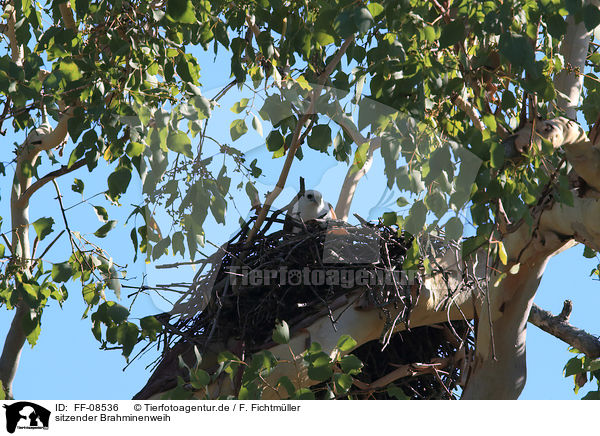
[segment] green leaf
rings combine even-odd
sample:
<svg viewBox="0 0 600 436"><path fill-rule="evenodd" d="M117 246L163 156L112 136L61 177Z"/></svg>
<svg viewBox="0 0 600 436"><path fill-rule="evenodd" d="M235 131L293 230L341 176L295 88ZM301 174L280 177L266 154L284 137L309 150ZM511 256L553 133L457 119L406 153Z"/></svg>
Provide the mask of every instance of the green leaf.
<svg viewBox="0 0 600 436"><path fill-rule="evenodd" d="M162 324L157 320L155 316L147 316L140 319L140 326L145 330L151 330L158 331L162 330Z"/></svg>
<svg viewBox="0 0 600 436"><path fill-rule="evenodd" d="M277 382L277 386L283 386L286 390L290 398L292 398L295 396L296 390L293 384L289 378L288 376L282 376Z"/></svg>
<svg viewBox="0 0 600 436"><path fill-rule="evenodd" d="M289 343L290 336L289 327L285 321L281 321L281 322L277 324L272 333L272 338L276 343L281 344L285 344Z"/></svg>
<svg viewBox="0 0 600 436"><path fill-rule="evenodd" d="M172 240L173 254L179 253L183 256L185 252L184 237L183 232L179 231L173 234Z"/></svg>
<svg viewBox="0 0 600 436"><path fill-rule="evenodd" d="M130 322L126 322L118 326L116 338L117 338L117 342L123 346L122 354L126 357L128 357L138 341L139 329L136 325Z"/></svg>
<svg viewBox="0 0 600 436"><path fill-rule="evenodd" d="M82 195L84 188L84 183L82 180L75 178L73 183L71 187L72 191L76 192L77 193L81 193Z"/></svg>
<svg viewBox="0 0 600 436"><path fill-rule="evenodd" d="M193 99L193 103L196 108L200 111L203 116L198 118L202 119L209 118L211 115L212 109L211 104L209 100L203 96L195 96Z"/></svg>
<svg viewBox="0 0 600 436"><path fill-rule="evenodd" d="M397 222L397 214L394 212L384 212L382 216L383 224L386 226L391 226L396 224Z"/></svg>
<svg viewBox="0 0 600 436"><path fill-rule="evenodd" d="M43 240L46 236L52 232L52 227L54 223L54 218L41 218L32 223L39 240Z"/></svg>
<svg viewBox="0 0 600 436"><path fill-rule="evenodd" d="M266 139L266 144L267 148L270 152L274 152L282 148L284 144L284 138L279 130L272 130L269 134Z"/></svg>
<svg viewBox="0 0 600 436"><path fill-rule="evenodd" d="M483 123L493 132L496 132L497 128L497 122L495 116L492 114L484 114L482 118Z"/></svg>
<svg viewBox="0 0 600 436"><path fill-rule="evenodd" d="M108 214L105 208L101 206L93 206L95 212L99 220L104 223L108 222Z"/></svg>
<svg viewBox="0 0 600 436"><path fill-rule="evenodd" d="M94 235L99 238L103 238L106 237L107 233L113 229L114 229L117 223L117 221L115 220L111 220L99 228L98 228L96 232L94 232Z"/></svg>
<svg viewBox="0 0 600 436"><path fill-rule="evenodd" d="M451 240L458 240L462 236L463 232L463 225L458 217L451 217L446 223L444 227L445 231L445 235L446 239Z"/></svg>
<svg viewBox="0 0 600 436"><path fill-rule="evenodd" d="M425 198L425 204L429 210L433 212L438 218L442 218L448 209L447 203L444 195L438 191L430 191Z"/></svg>
<svg viewBox="0 0 600 436"><path fill-rule="evenodd" d="M27 299L31 302L36 302L40 296L39 291L40 291L39 286L30 284L31 283L22 283L21 286L22 290L26 295Z"/></svg>
<svg viewBox="0 0 600 436"><path fill-rule="evenodd" d="M138 142L130 141L126 149L126 154L131 158L133 158L141 155L143 152L145 148L145 144Z"/></svg>
<svg viewBox="0 0 600 436"><path fill-rule="evenodd" d="M595 258L597 254L597 252L591 248L587 246L584 246L584 249L583 256L587 258Z"/></svg>
<svg viewBox="0 0 600 436"><path fill-rule="evenodd" d="M464 40L464 35L466 30L465 25L462 21L457 19L449 23L442 28L441 34L439 40L440 48L444 48L449 47L455 44Z"/></svg>
<svg viewBox="0 0 600 436"><path fill-rule="evenodd" d="M95 283L88 283L83 287L82 292L83 297L85 302L89 305L91 305L96 304L99 300L99 295L97 291L97 287Z"/></svg>
<svg viewBox="0 0 600 436"><path fill-rule="evenodd" d="M400 207L404 207L408 205L409 203L409 202L405 197L401 196L396 200L396 204Z"/></svg>
<svg viewBox="0 0 600 436"><path fill-rule="evenodd" d="M564 368L564 377L569 377L569 376L578 374L584 371L582 358L576 357L572 357L567 363Z"/></svg>
<svg viewBox="0 0 600 436"><path fill-rule="evenodd" d="M498 241L498 253L500 260L501 261L503 265L507 265L508 261L507 253L503 243L502 241Z"/></svg>
<svg viewBox="0 0 600 436"><path fill-rule="evenodd" d="M125 193L130 182L131 178L131 170L124 167L120 167L110 174L107 180L109 195L113 200L117 199L121 194Z"/></svg>
<svg viewBox="0 0 600 436"><path fill-rule="evenodd" d="M340 38L345 39L349 37L354 34L357 30L356 25L351 12L346 9L340 12L335 18L333 22L333 28Z"/></svg>
<svg viewBox="0 0 600 436"><path fill-rule="evenodd" d="M317 42L322 46L327 46L325 45L333 44L335 41L334 37L328 33L321 29L319 29L314 33L314 37Z"/></svg>
<svg viewBox="0 0 600 436"><path fill-rule="evenodd" d="M161 323L153 316L147 316L140 319L140 326L142 329L142 335L149 337L151 341L156 340L157 334L162 331L163 327Z"/></svg>
<svg viewBox="0 0 600 436"><path fill-rule="evenodd" d="M404 392L402 389L397 386L393 384L392 384L387 387L386 391L389 396L398 400L406 400L410 399Z"/></svg>
<svg viewBox="0 0 600 436"><path fill-rule="evenodd" d="M333 374L333 370L330 366L324 365L318 366L312 366L308 368L307 373L309 378L316 381L323 382L331 379Z"/></svg>
<svg viewBox="0 0 600 436"><path fill-rule="evenodd" d="M323 124L314 126L308 138L307 143L310 148L323 152L326 152L328 147L332 144L332 140L331 136L332 132L330 126Z"/></svg>
<svg viewBox="0 0 600 436"><path fill-rule="evenodd" d="M405 256L404 263L403 261L402 269L406 271L411 270L417 269L420 263L419 247L416 239L413 239L413 241Z"/></svg>
<svg viewBox="0 0 600 436"><path fill-rule="evenodd" d="M379 15L384 11L384 7L380 4L375 2L372 2L367 5L367 7L373 18Z"/></svg>
<svg viewBox="0 0 600 436"><path fill-rule="evenodd" d="M26 338L28 342L32 347L36 344L41 332L41 328L40 321L39 317L36 316L32 318L26 317L23 318L23 322L24 332L26 334Z"/></svg>
<svg viewBox="0 0 600 436"><path fill-rule="evenodd" d="M584 400L600 400L600 391L589 391L585 396L580 399Z"/></svg>
<svg viewBox="0 0 600 436"><path fill-rule="evenodd" d="M245 134L248 130L248 128L246 124L244 119L236 119L231 123L230 128L230 134L233 141L235 141Z"/></svg>
<svg viewBox="0 0 600 436"><path fill-rule="evenodd" d="M428 208L421 199L413 204L410 210L409 215L405 222L404 227L405 230L413 235L415 235L421 231L425 223Z"/></svg>
<svg viewBox="0 0 600 436"><path fill-rule="evenodd" d="M362 366L363 368L363 363L356 356L352 355L343 356L340 362L340 365L343 372L350 375L355 375L361 372Z"/></svg>
<svg viewBox="0 0 600 436"><path fill-rule="evenodd" d="M546 24L548 31L552 37L557 39L561 39L566 32L567 28L567 24L563 16L559 14L555 14L546 19Z"/></svg>
<svg viewBox="0 0 600 436"><path fill-rule="evenodd" d="M313 392L310 389L306 388L302 388L298 390L297 389L294 399L301 400L315 400L315 396Z"/></svg>
<svg viewBox="0 0 600 436"><path fill-rule="evenodd" d="M594 30L600 23L600 11L597 6L598 5L592 4L586 4L583 8L583 20L585 24L586 30L590 31Z"/></svg>
<svg viewBox="0 0 600 436"><path fill-rule="evenodd" d="M423 28L424 35L427 41L430 42L434 42L436 38L436 31L434 27L432 26L425 26L424 30Z"/></svg>
<svg viewBox="0 0 600 436"><path fill-rule="evenodd" d="M210 383L210 375L205 371L201 369L197 369L192 371L190 375L190 382L192 386L196 389L201 389L206 386Z"/></svg>
<svg viewBox="0 0 600 436"><path fill-rule="evenodd" d="M535 67L535 57L533 48L528 38L522 35L518 35L513 33L504 33L500 36L499 45L499 50L501 54L505 56L512 65L523 68L530 74L532 79L536 79L539 75Z"/></svg>
<svg viewBox="0 0 600 436"><path fill-rule="evenodd" d="M334 374L334 383L338 394L346 394L352 386L353 380L351 376L347 374Z"/></svg>
<svg viewBox="0 0 600 436"><path fill-rule="evenodd" d="M231 109L231 111L237 114L241 113L247 106L250 99L246 98L242 98L238 103L237 101Z"/></svg>
<svg viewBox="0 0 600 436"><path fill-rule="evenodd" d="M71 278L73 274L73 270L71 264L68 262L64 262L62 263L58 263L54 264L52 268L51 277L54 282L66 282Z"/></svg>
<svg viewBox="0 0 600 436"><path fill-rule="evenodd" d="M466 238L463 242L462 249L462 253L464 259L471 254L480 247L487 243L488 237L484 234L473 237Z"/></svg>
<svg viewBox="0 0 600 436"><path fill-rule="evenodd" d="M167 137L167 147L171 150L175 152L180 153L189 158L193 158L191 143L190 139L187 134L181 132L177 132L172 134Z"/></svg>
<svg viewBox="0 0 600 436"><path fill-rule="evenodd" d="M62 73L65 78L70 82L78 80L83 77L77 65L72 61L61 61L59 64L59 69Z"/></svg>
<svg viewBox="0 0 600 436"><path fill-rule="evenodd" d="M504 164L505 154L505 149L502 143L498 142L494 142L491 147L490 154L490 163L493 168L501 169Z"/></svg>
<svg viewBox="0 0 600 436"><path fill-rule="evenodd" d="M178 60L176 65L176 69L177 73L181 78L184 82L191 83L196 83L198 79L198 74L197 74L195 65L188 60L185 56L181 56Z"/></svg>
<svg viewBox="0 0 600 436"><path fill-rule="evenodd" d="M193 24L197 21L193 4L190 0L168 0L166 10L167 14L167 18L173 21L182 23Z"/></svg>
<svg viewBox="0 0 600 436"><path fill-rule="evenodd" d="M350 351L355 347L357 346L357 342L350 336L345 334L340 337L337 343L336 347L340 352L345 353L349 352Z"/></svg>
<svg viewBox="0 0 600 436"><path fill-rule="evenodd" d="M263 131L262 124L258 116L256 115L253 116L252 125L253 127L260 136L263 136Z"/></svg>
<svg viewBox="0 0 600 436"><path fill-rule="evenodd" d="M221 224L225 224L225 217L227 205L226 201L224 197L220 195L213 195L210 200L210 209L213 216L217 222Z"/></svg>
<svg viewBox="0 0 600 436"><path fill-rule="evenodd" d="M126 307L114 302L110 302L114 304L109 304L108 309L108 315L111 320L117 324L121 323L127 319L129 315L129 311Z"/></svg>
<svg viewBox="0 0 600 436"><path fill-rule="evenodd" d="M360 34L365 34L372 26L374 22L373 17L370 11L367 7L359 7L353 11L352 16L354 22Z"/></svg>

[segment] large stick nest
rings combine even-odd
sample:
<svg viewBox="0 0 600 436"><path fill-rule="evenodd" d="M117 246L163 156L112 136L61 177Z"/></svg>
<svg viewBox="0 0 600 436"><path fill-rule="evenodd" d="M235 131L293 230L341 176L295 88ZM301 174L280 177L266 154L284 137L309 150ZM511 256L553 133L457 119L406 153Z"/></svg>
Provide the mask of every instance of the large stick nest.
<svg viewBox="0 0 600 436"><path fill-rule="evenodd" d="M412 237L382 224L363 223L359 226L351 226L344 222L328 223L318 220L303 224L296 234L282 230L266 234L272 224L281 222L274 213L262 231L248 244L245 239L249 223L231 240L203 262L189 290L177 303L171 313L157 316L165 326L162 341L164 345L161 358L147 384L134 398L142 399L174 387L177 375L187 376L178 366L179 356L193 355L190 351L195 345L202 353L215 344L224 344L238 355L249 357L252 353L275 345L271 338L275 323L287 321L292 335L327 315L335 330L336 324L335 311L345 306L354 311L357 304L366 308L378 308L387 323L379 341L374 341L361 346L353 352L365 365L361 374L356 377L365 383L371 383L386 375L398 365L429 362L433 359L451 357L458 348L470 342L470 325L453 322L452 327L438 326L415 328L393 336L388 334L397 324L408 321L411 304L417 295L424 272L422 268L407 281L398 280L400 270L413 241ZM457 383L460 371L456 368L447 368L434 374L414 374L395 383L411 398L447 398ZM362 392L364 398L389 398L388 391L379 389ZM356 295L357 287L352 285L351 278L363 279L359 301L347 299L349 294ZM438 252L445 250L442 237L433 244ZM449 340L449 331L453 337L460 336L463 341ZM315 390L326 390L326 386L320 384ZM389 271L397 271L393 277Z"/></svg>

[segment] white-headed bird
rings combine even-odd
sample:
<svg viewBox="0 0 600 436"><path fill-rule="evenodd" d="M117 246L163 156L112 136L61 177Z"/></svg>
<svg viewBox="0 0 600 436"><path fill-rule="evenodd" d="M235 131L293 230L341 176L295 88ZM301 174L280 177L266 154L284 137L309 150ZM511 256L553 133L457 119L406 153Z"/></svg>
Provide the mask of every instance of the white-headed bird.
<svg viewBox="0 0 600 436"><path fill-rule="evenodd" d="M291 210L287 212L284 224L283 229L289 232L299 233L300 229L293 220L305 222L315 219L323 219L328 220L333 219L337 219L332 205L328 202L324 201L321 192L314 190L306 190L304 193L293 206Z"/></svg>

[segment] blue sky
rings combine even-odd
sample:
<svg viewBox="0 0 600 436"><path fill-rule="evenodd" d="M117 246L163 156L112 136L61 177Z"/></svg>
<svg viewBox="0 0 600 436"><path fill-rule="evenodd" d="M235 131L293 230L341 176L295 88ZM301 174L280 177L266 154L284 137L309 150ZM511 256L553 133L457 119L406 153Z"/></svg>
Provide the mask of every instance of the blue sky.
<svg viewBox="0 0 600 436"><path fill-rule="evenodd" d="M69 286L70 297L62 310L53 301L45 311L42 321L42 333L38 343L33 349L26 345L14 386L17 398L39 399L130 399L144 384L150 374L144 367L158 354L153 353L135 362L124 372L125 361L118 351L102 351L90 331L90 319L80 319L85 309L79 284L72 282ZM536 297L536 303L543 308L558 314L565 298L573 299L574 305L571 323L592 333L599 333L596 315L600 302L599 283L588 276L597 261L586 259L581 256L583 247L579 246L551 259ZM119 224L102 243L119 264L128 264L128 285L138 285L143 274L147 273L149 283L172 282L171 276L145 265L141 257L134 265L128 227L123 226L130 209L128 205L140 203L141 195L140 179L134 178L121 208L110 207L101 195L68 210L68 217L72 227L90 235L102 224L97 218L91 205L106 206L112 219L117 219ZM572 354L567 351L568 346L529 324L528 333L528 382L521 399L575 399L572 379L562 378L562 368ZM289 178L290 183L277 202L277 206L285 205L297 190L298 176L305 176L307 187L319 189L328 201L335 203L346 168L312 150L305 152L305 160L295 162ZM389 205L384 188L383 163L378 153L377 159L369 175L359 184L352 211L373 219ZM271 159L264 148L264 138L251 130L233 145L254 156L263 158L265 175L258 187L262 196L274 184L284 159ZM104 167L96 169L92 180L85 167L58 180L67 208L81 201L81 196L71 191L70 187L75 177L85 181L84 199L104 190L109 171ZM229 70L228 59L197 51L200 60L203 88L207 97L213 97L227 82L223 72ZM205 228L207 239L218 245L236 230L239 215L245 218L249 203L243 190L236 198L237 209L229 207L225 228L208 218ZM50 183L34 196L30 212L32 221L44 216L54 216L56 231L64 228L54 189ZM228 109L239 98L233 93L221 101L221 107L211 121L209 131L224 142L229 142L229 123L236 117ZM133 307L132 318L158 313L166 309L159 299L141 295ZM0 179L0 209L5 221L1 231L7 231L9 218L10 175ZM53 260L64 261L70 250L67 239L63 237L50 253ZM2 308L0 312L0 338L4 338L13 314ZM193 272L190 267L176 271L178 280L191 280ZM126 297L134 289L123 289L122 304L129 307L131 299ZM7 137L5 150L9 150L8 142L21 141L21 137ZM171 263L175 258L160 258L157 263ZM268 126L263 122L264 136L268 133ZM0 160L12 159L11 153ZM72 148L70 144L66 148L68 154ZM204 252L212 252L208 245ZM583 388L579 396L587 391Z"/></svg>

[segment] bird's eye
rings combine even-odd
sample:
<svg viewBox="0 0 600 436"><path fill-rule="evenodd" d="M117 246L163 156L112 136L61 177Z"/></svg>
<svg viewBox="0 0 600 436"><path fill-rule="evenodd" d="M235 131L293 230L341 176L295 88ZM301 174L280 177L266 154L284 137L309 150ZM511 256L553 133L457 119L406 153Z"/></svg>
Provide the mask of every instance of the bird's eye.
<svg viewBox="0 0 600 436"><path fill-rule="evenodd" d="M313 199L313 195L312 194L308 194L307 197L309 199Z"/></svg>

